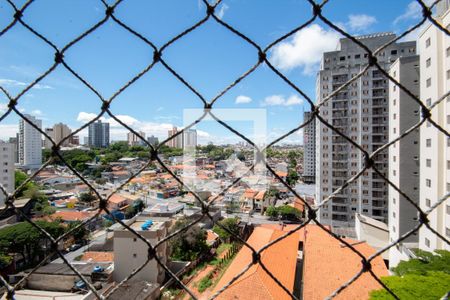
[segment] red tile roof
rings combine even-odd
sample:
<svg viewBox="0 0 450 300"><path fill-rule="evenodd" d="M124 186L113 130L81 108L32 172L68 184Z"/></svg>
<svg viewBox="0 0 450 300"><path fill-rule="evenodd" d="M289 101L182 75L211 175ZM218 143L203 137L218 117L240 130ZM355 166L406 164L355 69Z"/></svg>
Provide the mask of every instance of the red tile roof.
<svg viewBox="0 0 450 300"><path fill-rule="evenodd" d="M303 292L303 299L322 299L326 298L339 287L345 283L358 273L362 266L360 257L349 248L334 238L329 234L316 225L307 225L304 246ZM335 299L368 299L370 290L382 288L369 273L363 273L355 282L341 292ZM367 258L376 251L367 244L368 243L345 239ZM372 271L379 277L388 275L388 271L381 257L378 257L372 261Z"/></svg>
<svg viewBox="0 0 450 300"><path fill-rule="evenodd" d="M87 251L86 253L85 251L81 259L82 261L99 262L113 262L114 260L114 253L112 252L105 252L91 251Z"/></svg>
<svg viewBox="0 0 450 300"><path fill-rule="evenodd" d="M259 264L251 266L245 273L222 293L216 299L281 299L292 299L262 268ZM293 234L278 242L262 252L261 256L261 260L269 271L288 289L292 292L294 285L299 235ZM214 292L218 291L234 277L242 271L248 264L252 262L252 252L248 247L243 246L215 288ZM261 247L285 234L283 231L260 227L256 227L247 242L258 251Z"/></svg>
<svg viewBox="0 0 450 300"><path fill-rule="evenodd" d="M83 221L91 217L96 213L94 212L73 211L58 211L48 217L54 220L58 219L62 219L64 221Z"/></svg>
<svg viewBox="0 0 450 300"><path fill-rule="evenodd" d="M122 202L126 201L126 198L118 194L114 194L109 198L108 202L116 204L122 203Z"/></svg>

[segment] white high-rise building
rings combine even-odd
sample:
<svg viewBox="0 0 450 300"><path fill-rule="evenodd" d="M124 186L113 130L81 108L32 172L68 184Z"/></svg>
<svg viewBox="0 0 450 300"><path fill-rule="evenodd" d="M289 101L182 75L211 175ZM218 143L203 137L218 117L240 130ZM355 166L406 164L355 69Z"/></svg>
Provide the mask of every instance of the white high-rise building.
<svg viewBox="0 0 450 300"><path fill-rule="evenodd" d="M336 128L370 154L388 141L388 79L375 67L370 67L366 72L326 103L320 110L321 116ZM355 222L355 212L378 220L387 223L388 199L387 186L383 178L370 168L334 198L321 207L318 217L321 222L335 226L352 227ZM358 173L365 165L365 157L361 151L317 119L316 129L316 202L320 203L352 177ZM338 50L324 53L319 73L316 82L317 103L326 97L364 69L368 63L368 54L351 40L343 37L339 42ZM416 51L416 42L411 42L392 43L377 55L378 64L386 70L399 57L415 55ZM381 33L355 37L373 51L396 37L394 33ZM384 151L374 158L375 167L381 172L387 175L388 163L388 152Z"/></svg>
<svg viewBox="0 0 450 300"><path fill-rule="evenodd" d="M188 129L184 132L183 137L183 141L182 141L184 150L185 149L195 149L197 145L197 131L194 129Z"/></svg>
<svg viewBox="0 0 450 300"><path fill-rule="evenodd" d="M315 147L316 143L315 132L315 119L310 122L304 127L303 142L304 140L303 169L303 179L305 183L315 183L316 169L316 151ZM304 122L310 119L314 115L310 112L304 112L303 122Z"/></svg>
<svg viewBox="0 0 450 300"><path fill-rule="evenodd" d="M128 145L130 146L143 145L144 143L137 135L132 132L128 132L130 133L127 133L127 137ZM140 131L138 132L144 139L146 135L144 132Z"/></svg>
<svg viewBox="0 0 450 300"><path fill-rule="evenodd" d="M389 147L389 179L418 205L419 199L419 153L420 129L416 129ZM420 107L418 103L392 82L389 82L389 139L393 140L412 127L420 121ZM390 184L388 188L389 204L388 215L389 242L394 242L417 225L417 209L395 189ZM419 98L419 56L411 56L407 57L401 57L394 62L389 70L389 74L415 95ZM395 267L401 261L409 258L410 248L417 248L418 233L409 236L399 244L389 249L389 267Z"/></svg>
<svg viewBox="0 0 450 300"><path fill-rule="evenodd" d="M19 164L25 167L30 168L39 168L42 164L42 134L36 129L28 123L21 119L19 122ZM42 121L30 115L26 115L24 116L40 129L42 128Z"/></svg>
<svg viewBox="0 0 450 300"><path fill-rule="evenodd" d="M10 193L14 191L15 177L14 171L15 171L14 163L15 155L14 150L15 146L11 143L7 143L0 140L0 183L7 192ZM0 190L0 207L4 205L5 199L5 195Z"/></svg>
<svg viewBox="0 0 450 300"><path fill-rule="evenodd" d="M426 211L440 199L450 192L450 138L448 138L431 124L427 122L421 126L420 137L420 206L422 210ZM421 77L420 82L420 91L421 99L429 106L438 100L450 90L450 38L433 24L429 24L419 36L420 62ZM450 238L450 200L448 199L430 213L428 217L430 226L448 239ZM423 225L419 233L419 248L426 251L432 251L436 249L443 249L450 250L450 246ZM431 114L434 121L450 133L450 99L448 97L432 109ZM437 7L436 19L442 26L448 28L450 21L450 12L448 8L448 1L442 1L441 5Z"/></svg>

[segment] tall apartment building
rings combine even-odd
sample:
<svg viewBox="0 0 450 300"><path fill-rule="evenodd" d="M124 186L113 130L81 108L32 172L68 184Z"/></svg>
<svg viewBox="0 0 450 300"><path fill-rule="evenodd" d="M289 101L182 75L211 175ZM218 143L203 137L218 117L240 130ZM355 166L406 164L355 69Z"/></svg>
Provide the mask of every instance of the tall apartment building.
<svg viewBox="0 0 450 300"><path fill-rule="evenodd" d="M303 160L304 160L303 165L303 179L305 183L315 183L316 169L316 150L315 127L315 120L313 120L304 127L303 140L304 147ZM310 119L314 115L310 112L304 112L304 116L303 118L304 122Z"/></svg>
<svg viewBox="0 0 450 300"><path fill-rule="evenodd" d="M177 136L171 140L166 143L170 147L180 148L187 149L194 149L197 145L197 131L194 129L187 129L187 130ZM173 129L168 131L168 136L170 137L175 135L178 131L177 127L173 127Z"/></svg>
<svg viewBox="0 0 450 300"><path fill-rule="evenodd" d="M44 148L46 149L50 149L52 147L52 143L51 143L50 139L49 139L44 136L43 145ZM53 139L53 128L45 128L44 131L49 137Z"/></svg>
<svg viewBox="0 0 450 300"><path fill-rule="evenodd" d="M131 146L142 145L144 144L142 140L135 134L133 132L129 132L128 134L127 132L127 137L128 145ZM145 133L141 131L137 132L144 138L145 138Z"/></svg>
<svg viewBox="0 0 450 300"><path fill-rule="evenodd" d="M415 202L419 204L419 153L420 129L417 129L389 147L389 179ZM417 102L392 82L389 82L389 139L393 140L409 129L420 121L420 107ZM388 212L389 241L393 242L412 229L417 225L417 209L398 192L390 184L388 188L389 206ZM406 57L401 57L392 64L389 72L390 76L398 81L419 98L419 55ZM418 234L412 234L400 244L389 249L389 267L395 267L402 260L408 260L409 248L417 248Z"/></svg>
<svg viewBox="0 0 450 300"><path fill-rule="evenodd" d="M100 120L89 125L88 141L88 145L91 147L101 148L108 147L110 142L110 134L109 123L104 123Z"/></svg>
<svg viewBox="0 0 450 300"><path fill-rule="evenodd" d="M52 139L56 144L68 136L72 133L72 130L65 124L61 123L57 123L51 128L46 128L45 131ZM45 138L44 145L45 149L49 149L53 146L49 139ZM69 138L63 142L61 146L64 147L70 146L68 145L71 144L71 139Z"/></svg>
<svg viewBox="0 0 450 300"><path fill-rule="evenodd" d="M450 192L450 138L448 138L431 124L427 122L421 126L420 135L420 206L422 210L426 211L445 195ZM421 77L420 82L420 93L422 101L428 106L434 103L450 90L450 38L431 23L421 32L419 39ZM450 200L448 199L430 213L428 217L430 226L448 239L450 238ZM443 249L450 250L450 246L422 225L419 234L419 249L430 251L437 249ZM450 99L448 97L433 108L431 112L433 120L450 133ZM448 1L441 1L443 5L437 6L436 17L437 21L445 27L449 29L450 21L450 12L448 8Z"/></svg>
<svg viewBox="0 0 450 300"><path fill-rule="evenodd" d="M14 144L4 142L0 140L0 183L3 187L8 193L13 193L15 186L15 169L14 165L15 161ZM6 196L0 190L0 207L4 206Z"/></svg>
<svg viewBox="0 0 450 300"><path fill-rule="evenodd" d="M18 147L19 135L17 132L16 137L10 137L8 141L9 143L13 145L14 153L14 163L19 163L18 158L19 156L18 151Z"/></svg>
<svg viewBox="0 0 450 300"><path fill-rule="evenodd" d="M195 149L197 145L197 131L194 129L187 129L183 134L183 142L182 140L183 148L186 149Z"/></svg>
<svg viewBox="0 0 450 300"><path fill-rule="evenodd" d="M374 151L388 141L388 81L376 67L370 67L364 74L327 102L321 109L321 114L327 121L370 153ZM380 221L387 222L388 199L387 186L383 179L370 168L348 187L341 192L333 200L322 206L318 217L321 222L335 226L354 226L356 212L371 217ZM337 189L343 185L345 181L355 175L364 167L365 161L364 155L358 149L336 133L317 120L316 125L316 202L319 203ZM324 53L319 74L316 81L317 101L321 101L332 92L357 75L368 63L368 54L349 39L344 38L339 41L338 50ZM393 43L378 54L377 59L381 67L388 70L390 66L398 57L416 55L416 42ZM355 37L373 51L396 37L394 33L380 33ZM375 166L387 176L388 156L387 151L382 153L375 158Z"/></svg>
<svg viewBox="0 0 450 300"><path fill-rule="evenodd" d="M180 136L180 135L170 140L166 143L167 145L168 146L174 148L182 148L182 140ZM169 138L173 136L178 132L177 127L173 127L172 129L168 131L168 136Z"/></svg>
<svg viewBox="0 0 450 300"><path fill-rule="evenodd" d="M28 123L21 119L19 122L19 164L25 167L32 168L39 168L42 163L42 142L41 133L36 129ZM42 121L38 119L33 116L27 114L24 116L40 129L42 128Z"/></svg>
<svg viewBox="0 0 450 300"><path fill-rule="evenodd" d="M148 143L154 146L158 145L159 141L158 138L153 135L151 135L151 136L147 138Z"/></svg>

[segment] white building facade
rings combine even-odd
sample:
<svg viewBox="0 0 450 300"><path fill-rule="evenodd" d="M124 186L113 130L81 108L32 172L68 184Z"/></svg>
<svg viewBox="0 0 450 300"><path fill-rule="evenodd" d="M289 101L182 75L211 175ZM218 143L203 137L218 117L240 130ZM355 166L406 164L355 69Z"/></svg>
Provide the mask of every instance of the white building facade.
<svg viewBox="0 0 450 300"><path fill-rule="evenodd" d="M0 140L0 183L6 191L6 192L11 193L14 191L15 185L14 187L15 181L15 172L14 161L15 157L14 148L14 144L4 142ZM0 191L0 207L4 205L6 196Z"/></svg>
<svg viewBox="0 0 450 300"><path fill-rule="evenodd" d="M416 129L389 147L389 180L413 200L417 204L419 204L419 153L420 129ZM418 103L392 82L389 82L389 140L393 140L415 125L420 122L420 107ZM389 214L388 218L389 234L389 243L394 242L417 225L417 209L395 189L390 184L388 188L389 204ZM389 71L390 76L399 82L410 91L419 99L419 56L401 57L393 63ZM389 249L389 267L394 267L410 253L404 248L417 248L418 234L416 233Z"/></svg>
<svg viewBox="0 0 450 300"><path fill-rule="evenodd" d="M421 139L420 146L420 206L422 210L426 211L450 191L450 139L431 124L427 122L421 126L420 135ZM420 62L421 75L420 84L420 92L422 101L429 107L450 90L450 39L434 25L429 24L419 36ZM448 199L430 213L428 217L430 226L448 239L450 238L450 200ZM436 249L443 249L450 250L450 246L423 225L419 234L419 248L426 251L432 251ZM448 96L431 110L431 114L434 121L450 133L450 100ZM449 1L443 1L442 6L438 6L437 17L439 23L448 29L450 22L450 12L444 4Z"/></svg>
<svg viewBox="0 0 450 300"><path fill-rule="evenodd" d="M355 80L351 84L325 103L320 110L321 116L336 128L370 154L388 141L388 79L375 67L370 67L362 76ZM355 222L355 213L359 213L383 222L387 223L388 199L386 181L370 168L334 198L321 207L318 217L320 222L337 227L353 227ZM316 204L320 203L364 167L365 159L363 153L344 138L317 120L316 129ZM343 38L339 41L338 50L324 53L316 82L317 103L321 101L338 88L362 71L368 65L368 54L360 47L347 38ZM398 57L415 55L416 49L416 42L392 43L377 55L377 60L381 67L387 70ZM373 51L396 37L394 33L381 33L370 35L355 37ZM388 151L384 151L374 158L375 167L386 176L388 169Z"/></svg>
<svg viewBox="0 0 450 300"><path fill-rule="evenodd" d="M29 168L39 168L42 164L42 134L30 124L21 119L19 122L19 164L24 167ZM24 115L29 120L36 126L41 129L42 127L42 121L30 115Z"/></svg>

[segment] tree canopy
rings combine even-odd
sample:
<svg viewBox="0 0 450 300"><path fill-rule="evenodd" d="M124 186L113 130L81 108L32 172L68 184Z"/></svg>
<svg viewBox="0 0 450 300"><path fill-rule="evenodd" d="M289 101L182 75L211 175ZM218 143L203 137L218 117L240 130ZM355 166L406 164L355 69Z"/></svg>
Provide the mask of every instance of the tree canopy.
<svg viewBox="0 0 450 300"><path fill-rule="evenodd" d="M385 277L381 279L400 299L441 299L450 289L450 252L443 250L436 250L435 254L420 250L416 250L416 254L417 258L400 262L397 267L392 269L397 276ZM386 290L382 289L376 291L372 291L370 295L370 299L394 299Z"/></svg>
<svg viewBox="0 0 450 300"><path fill-rule="evenodd" d="M222 225L222 226L226 228L234 234L239 236L239 219L235 217L233 218L226 218L218 222ZM216 234L218 234L221 240L227 241L231 236L231 234L221 227L217 225L214 225L213 230Z"/></svg>
<svg viewBox="0 0 450 300"><path fill-rule="evenodd" d="M170 240L171 253L171 257L173 260L190 261L197 259L200 254L207 250L206 237L207 236L206 231L202 229L196 224L194 224L184 231L178 234ZM182 228L188 224L188 219L181 219L176 222L171 231L174 232Z"/></svg>

